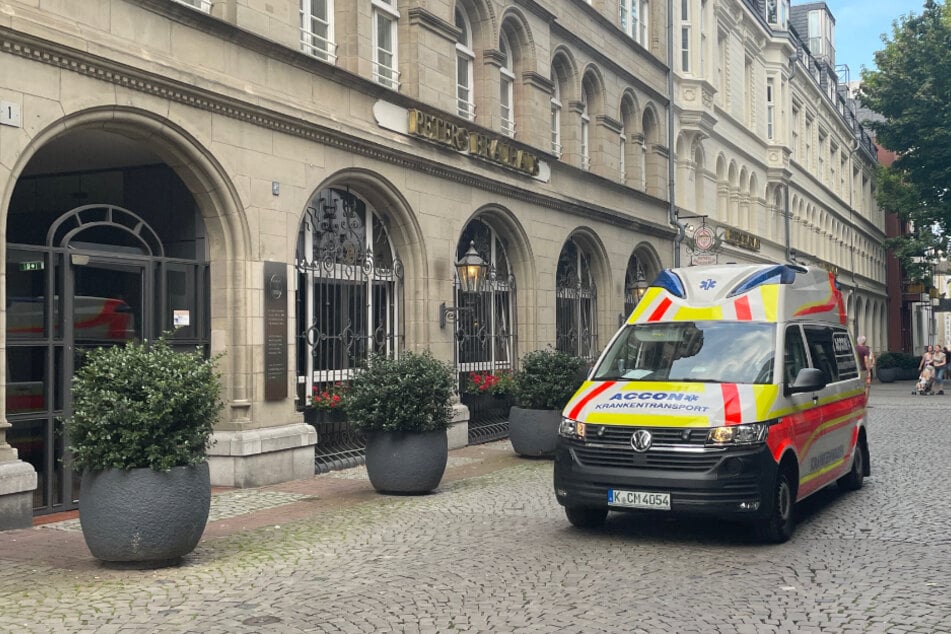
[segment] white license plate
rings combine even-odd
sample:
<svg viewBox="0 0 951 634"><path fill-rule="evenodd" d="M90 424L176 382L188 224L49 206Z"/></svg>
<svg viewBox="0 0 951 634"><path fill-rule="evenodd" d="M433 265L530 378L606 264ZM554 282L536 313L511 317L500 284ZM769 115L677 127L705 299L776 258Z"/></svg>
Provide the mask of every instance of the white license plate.
<svg viewBox="0 0 951 634"><path fill-rule="evenodd" d="M608 490L608 505L630 508L652 509L659 510L670 510L670 493L645 492L618 490Z"/></svg>

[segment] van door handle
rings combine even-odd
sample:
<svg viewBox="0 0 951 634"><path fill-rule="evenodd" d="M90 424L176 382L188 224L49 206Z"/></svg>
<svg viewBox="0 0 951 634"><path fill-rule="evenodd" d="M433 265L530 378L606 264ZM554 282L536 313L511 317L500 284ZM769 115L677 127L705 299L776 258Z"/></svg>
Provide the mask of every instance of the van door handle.
<svg viewBox="0 0 951 634"><path fill-rule="evenodd" d="M819 402L819 398L818 394L814 394L812 398L814 407L815 406L817 406Z"/></svg>

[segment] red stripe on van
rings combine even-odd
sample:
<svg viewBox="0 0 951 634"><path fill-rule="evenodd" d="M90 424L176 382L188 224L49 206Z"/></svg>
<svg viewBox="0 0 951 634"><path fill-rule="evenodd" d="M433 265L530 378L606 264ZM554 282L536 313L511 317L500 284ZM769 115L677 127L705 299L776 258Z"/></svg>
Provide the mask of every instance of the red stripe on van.
<svg viewBox="0 0 951 634"><path fill-rule="evenodd" d="M724 411L724 420L727 425L742 423L742 413L739 392L736 384L722 384L721 387L723 395Z"/></svg>
<svg viewBox="0 0 951 634"><path fill-rule="evenodd" d="M672 302L669 298L664 298L657 308L653 311L648 319L648 323L649 322L659 321L670 306L671 306Z"/></svg>
<svg viewBox="0 0 951 634"><path fill-rule="evenodd" d="M616 384L616 381L608 381L603 383L596 388L590 391L586 396L582 397L568 413L568 417L577 421L577 417L581 410L585 406L593 399Z"/></svg>
<svg viewBox="0 0 951 634"><path fill-rule="evenodd" d="M734 305L737 319L747 321L752 320L752 315L748 296L743 296L735 301Z"/></svg>

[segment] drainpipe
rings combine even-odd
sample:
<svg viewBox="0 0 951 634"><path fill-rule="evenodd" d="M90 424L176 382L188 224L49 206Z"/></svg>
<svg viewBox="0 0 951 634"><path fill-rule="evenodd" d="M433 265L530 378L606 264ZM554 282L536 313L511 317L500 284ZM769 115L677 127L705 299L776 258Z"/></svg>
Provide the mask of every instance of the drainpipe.
<svg viewBox="0 0 951 634"><path fill-rule="evenodd" d="M785 253L787 262L794 262L791 244L791 233L790 220L791 216L790 201L789 182L787 181L784 186L784 212L785 240L786 244ZM799 53L797 48L796 53L788 58L792 66L788 80L790 99L792 95L792 81L796 74L798 68L797 64L799 60Z"/></svg>
<svg viewBox="0 0 951 634"><path fill-rule="evenodd" d="M667 56L668 62L667 85L669 99L667 123L668 129L668 212L670 224L677 228L677 235L674 241L673 263L675 268L680 266L680 257L681 245L685 237L685 227L679 220L675 203L674 128L675 117L674 112L674 76L673 72L674 56L673 37L674 39L673 0L668 0L667 5L668 30L667 43Z"/></svg>

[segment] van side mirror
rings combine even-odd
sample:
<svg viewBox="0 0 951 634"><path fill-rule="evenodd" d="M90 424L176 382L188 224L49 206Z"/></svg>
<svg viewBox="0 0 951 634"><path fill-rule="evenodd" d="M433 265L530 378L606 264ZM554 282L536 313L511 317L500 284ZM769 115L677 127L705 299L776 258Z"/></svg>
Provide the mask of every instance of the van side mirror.
<svg viewBox="0 0 951 634"><path fill-rule="evenodd" d="M827 383L824 372L815 368L801 368L795 379L791 384L787 384L786 389L787 394L818 391L825 387Z"/></svg>

